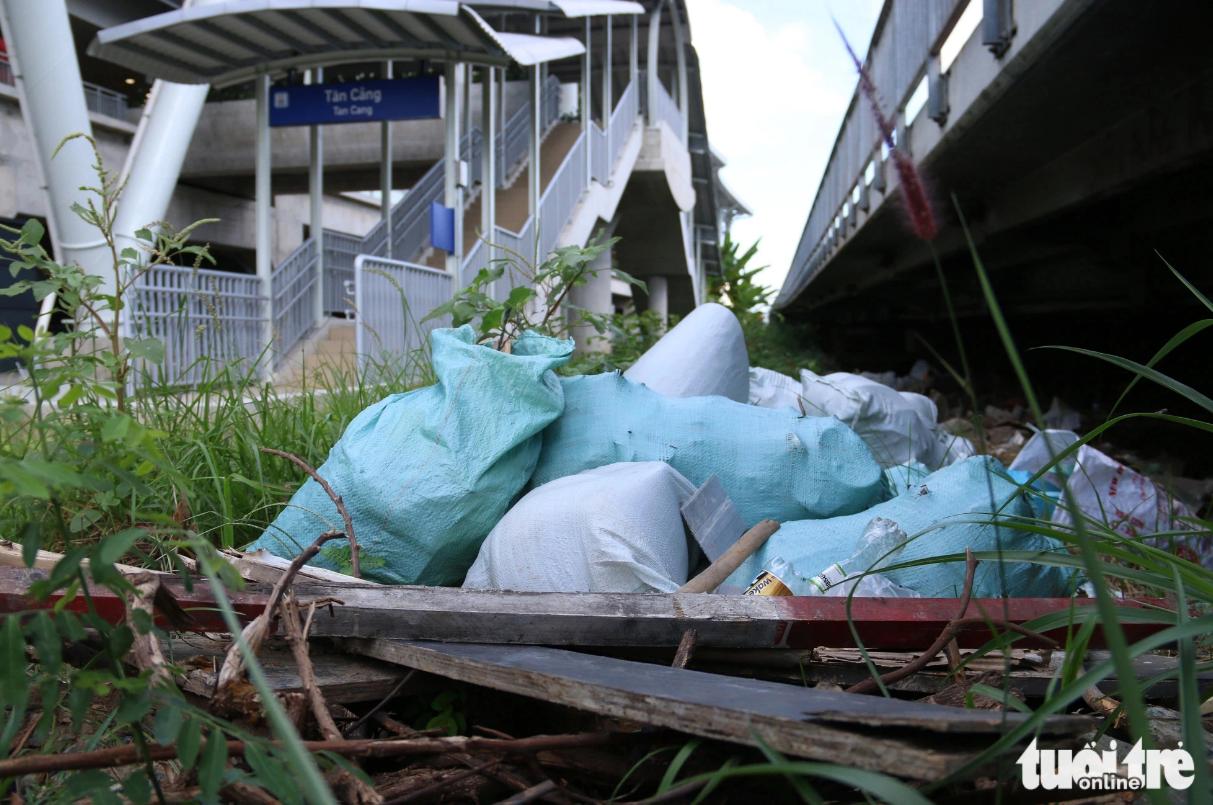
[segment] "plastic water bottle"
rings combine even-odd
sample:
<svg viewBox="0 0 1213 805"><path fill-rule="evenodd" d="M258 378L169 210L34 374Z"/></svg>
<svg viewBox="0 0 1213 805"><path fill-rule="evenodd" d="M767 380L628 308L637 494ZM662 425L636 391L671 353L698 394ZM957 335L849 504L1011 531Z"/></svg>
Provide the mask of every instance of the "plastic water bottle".
<svg viewBox="0 0 1213 805"><path fill-rule="evenodd" d="M742 595L794 596L796 588L804 588L804 582L791 564L780 556L774 556L764 563L762 569Z"/></svg>
<svg viewBox="0 0 1213 805"><path fill-rule="evenodd" d="M809 580L808 595L821 595L853 574L877 570L892 563L903 550L907 539L906 533L899 528L897 523L886 518L877 517L868 522L851 557L840 563L833 564Z"/></svg>

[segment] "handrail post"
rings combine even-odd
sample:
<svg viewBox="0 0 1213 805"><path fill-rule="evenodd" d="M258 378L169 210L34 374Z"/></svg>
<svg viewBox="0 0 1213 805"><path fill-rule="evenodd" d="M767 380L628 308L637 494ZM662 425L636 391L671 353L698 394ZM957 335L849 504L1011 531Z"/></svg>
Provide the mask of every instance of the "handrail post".
<svg viewBox="0 0 1213 805"><path fill-rule="evenodd" d="M486 249L486 266L491 266L495 256L491 243L495 242L496 202L496 107L495 76L496 68L489 66L482 66L481 100L482 144L481 209L482 213L481 230L484 242L481 247ZM495 286L490 291L490 296L495 296Z"/></svg>
<svg viewBox="0 0 1213 805"><path fill-rule="evenodd" d="M393 184L392 127L391 121L384 120L381 124L381 162L380 167L381 201L381 216L384 222L385 234L385 240L383 254L389 258L393 258L392 207L391 193ZM383 77L390 80L393 76L392 62L388 60L383 63Z"/></svg>
<svg viewBox="0 0 1213 805"><path fill-rule="evenodd" d="M261 283L261 292L264 302L261 347L264 351L271 346L273 337L272 246L271 213L271 143L268 114L269 75L260 72L254 80L255 90L256 131L255 140L255 211L256 233L256 271ZM263 364L262 370L267 376L272 366L272 361Z"/></svg>
<svg viewBox="0 0 1213 805"><path fill-rule="evenodd" d="M449 58L444 65L445 96L444 201L444 206L454 210L457 224L460 212L458 208L458 161L460 157L459 148L459 123L458 118L459 108L457 90L458 85L457 64L453 58ZM457 251L448 252L444 265L451 276L453 296L460 288L460 272L459 259ZM456 226L456 241L458 241L458 227Z"/></svg>
<svg viewBox="0 0 1213 805"><path fill-rule="evenodd" d="M612 77L613 19L611 15L606 15L606 48L603 72L603 124L606 136L608 160L607 175L604 179L608 184L610 181L610 171L613 166L611 140L611 127L610 123L614 110Z"/></svg>
<svg viewBox="0 0 1213 805"><path fill-rule="evenodd" d="M592 108L592 66L591 62L592 52L591 25L592 17L588 16L585 19L585 50L582 61L582 134L586 144L584 157L587 181L587 186L592 175L592 150L590 143Z"/></svg>
<svg viewBox="0 0 1213 805"><path fill-rule="evenodd" d="M646 118L648 127L656 127L660 125L656 114L657 90L660 86L660 82L658 74L658 54L662 7L665 3L659 3L650 15L648 36L647 71L647 80L648 84Z"/></svg>
<svg viewBox="0 0 1213 805"><path fill-rule="evenodd" d="M321 126L313 124L309 128L309 188L310 218L309 229L316 253L314 265L313 319L315 327L321 327L325 317L324 259L325 257L323 219L323 131ZM312 83L323 83L323 67L313 69L311 76Z"/></svg>

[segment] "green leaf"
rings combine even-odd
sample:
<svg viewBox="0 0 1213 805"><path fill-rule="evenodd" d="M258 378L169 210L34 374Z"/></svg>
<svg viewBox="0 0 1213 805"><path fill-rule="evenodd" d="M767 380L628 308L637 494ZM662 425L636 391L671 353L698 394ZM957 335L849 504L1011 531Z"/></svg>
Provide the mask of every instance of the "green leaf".
<svg viewBox="0 0 1213 805"><path fill-rule="evenodd" d="M42 544L41 529L41 524L35 521L26 523L22 528L20 540L22 547L23 562L28 569L33 567Z"/></svg>
<svg viewBox="0 0 1213 805"><path fill-rule="evenodd" d="M256 781L286 805L293 805L302 801L301 793L296 782L289 772L285 761L271 754L258 742L246 741L245 759L256 776Z"/></svg>
<svg viewBox="0 0 1213 805"><path fill-rule="evenodd" d="M51 617L47 611L43 610L37 613L31 623L32 641L36 650L39 662L44 672L53 677L58 675L62 664L62 643Z"/></svg>
<svg viewBox="0 0 1213 805"><path fill-rule="evenodd" d="M73 729L78 732L84 724L84 719L94 698L94 688L90 685L73 684L67 695L68 710L72 718Z"/></svg>
<svg viewBox="0 0 1213 805"><path fill-rule="evenodd" d="M46 230L37 219L31 218L26 221L22 228L22 235L21 240L30 245L39 245L44 236Z"/></svg>
<svg viewBox="0 0 1213 805"><path fill-rule="evenodd" d="M1033 712L1027 705L1007 692L984 684L975 684L970 687L969 693L984 696L1021 712L1029 714Z"/></svg>
<svg viewBox="0 0 1213 805"><path fill-rule="evenodd" d="M222 733L219 729L213 728L208 736L199 765L198 779L201 790L201 799L208 802L214 802L222 785L227 757L226 742Z"/></svg>
<svg viewBox="0 0 1213 805"><path fill-rule="evenodd" d="M132 724L140 720L152 710L152 700L145 690L133 693L126 693L121 697L116 716L119 721Z"/></svg>
<svg viewBox="0 0 1213 805"><path fill-rule="evenodd" d="M647 294L647 283L637 279L628 273L615 267L613 271L614 276L628 284L636 286L643 292Z"/></svg>
<svg viewBox="0 0 1213 805"><path fill-rule="evenodd" d="M139 258L139 254L137 250L131 247L128 247L121 250L120 255L119 255L121 259L131 261L137 261Z"/></svg>
<svg viewBox="0 0 1213 805"><path fill-rule="evenodd" d="M1140 376L1150 380L1183 396L1200 406L1213 414L1213 400L1188 386L1165 375L1151 368L1127 359L1099 352L1074 347L1056 346L1042 347L1043 348L1060 349L1097 358L1133 372Z"/></svg>
<svg viewBox="0 0 1213 805"><path fill-rule="evenodd" d="M188 717L181 729L177 739L178 759L182 765L182 771L186 772L193 768L199 752L201 733L201 722L195 717Z"/></svg>
<svg viewBox="0 0 1213 805"><path fill-rule="evenodd" d="M426 724L425 730L438 729L444 729L448 736L454 736L458 734L458 725L456 721L449 712L443 712L431 718Z"/></svg>
<svg viewBox="0 0 1213 805"><path fill-rule="evenodd" d="M79 385L73 385L58 399L58 405L62 408L70 407L84 394L84 387Z"/></svg>
<svg viewBox="0 0 1213 805"><path fill-rule="evenodd" d="M35 335L33 330L26 325L22 324L18 326L17 330L19 337L28 343L33 343Z"/></svg>
<svg viewBox="0 0 1213 805"><path fill-rule="evenodd" d="M142 339L126 341L126 346L130 357L145 360L155 364L163 363L166 353L163 341L155 337L147 337Z"/></svg>
<svg viewBox="0 0 1213 805"><path fill-rule="evenodd" d="M137 769L124 779L122 785L122 793L135 805L147 805L151 796L151 787L143 769Z"/></svg>
<svg viewBox="0 0 1213 805"><path fill-rule="evenodd" d="M141 528L130 528L107 537L95 546L92 556L93 563L105 566L111 566L130 550L137 540L147 536L148 532Z"/></svg>
<svg viewBox="0 0 1213 805"><path fill-rule="evenodd" d="M132 418L124 414L119 414L107 420L102 428L101 437L104 442L112 442L124 438L133 422Z"/></svg>
<svg viewBox="0 0 1213 805"><path fill-rule="evenodd" d="M183 714L173 702L165 702L157 712L153 724L153 733L157 743L166 746L176 741L181 732L183 721Z"/></svg>
<svg viewBox="0 0 1213 805"><path fill-rule="evenodd" d="M26 694L27 676L27 663L25 651L25 643L18 615L7 615L0 629L0 702L7 706L12 706Z"/></svg>
<svg viewBox="0 0 1213 805"><path fill-rule="evenodd" d="M1205 319L1189 325L1174 336L1161 348L1155 354L1145 366L1153 368L1159 361L1176 348L1189 339L1213 324L1213 319ZM1108 417L1111 418L1120 404L1141 378L1137 376L1132 379L1110 410Z"/></svg>
<svg viewBox="0 0 1213 805"><path fill-rule="evenodd" d="M153 241L153 234L148 228L143 228L136 231L134 234L137 239L149 242Z"/></svg>
<svg viewBox="0 0 1213 805"><path fill-rule="evenodd" d="M535 296L535 291L529 287L523 286L517 286L511 290L504 304L507 307L515 311L519 310L531 299Z"/></svg>
<svg viewBox="0 0 1213 805"><path fill-rule="evenodd" d="M80 642L86 639L86 632L75 614L69 611L58 611L54 619L55 624L59 633L63 639L74 642Z"/></svg>
<svg viewBox="0 0 1213 805"><path fill-rule="evenodd" d="M113 628L108 641L108 647L114 659L120 661L130 649L134 641L134 633L127 625L120 625Z"/></svg>
<svg viewBox="0 0 1213 805"><path fill-rule="evenodd" d="M672 787L680 770L698 746L702 743L701 739L696 738L684 745L674 757L666 771L658 787L656 794L662 795Z"/></svg>

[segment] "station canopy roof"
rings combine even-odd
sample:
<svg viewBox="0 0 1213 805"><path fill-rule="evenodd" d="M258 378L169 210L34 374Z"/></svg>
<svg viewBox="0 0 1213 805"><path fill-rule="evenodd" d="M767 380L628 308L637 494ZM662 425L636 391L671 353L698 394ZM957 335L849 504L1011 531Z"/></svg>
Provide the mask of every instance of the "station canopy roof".
<svg viewBox="0 0 1213 805"><path fill-rule="evenodd" d="M496 8L540 12L557 12L568 18L608 15L636 15L645 13L644 7L639 3L632 0L469 0L470 4L483 8Z"/></svg>
<svg viewBox="0 0 1213 805"><path fill-rule="evenodd" d="M257 75L347 62L398 59L454 60L500 66L516 63L526 66L584 54L584 45L572 38L496 32L471 8L454 0L228 0L164 13L101 30L88 47L88 54L154 77L178 83L224 86L249 80Z"/></svg>

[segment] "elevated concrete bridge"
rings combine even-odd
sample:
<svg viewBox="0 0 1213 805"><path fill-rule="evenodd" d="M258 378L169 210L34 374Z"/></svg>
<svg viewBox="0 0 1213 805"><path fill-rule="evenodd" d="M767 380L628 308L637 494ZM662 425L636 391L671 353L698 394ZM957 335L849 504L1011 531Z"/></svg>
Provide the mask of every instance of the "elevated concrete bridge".
<svg viewBox="0 0 1213 805"><path fill-rule="evenodd" d="M1145 360L1177 330L1207 313L1155 255L1156 250L1207 293L1213 289L1213 200L1207 190L1213 171L1213 74L1206 39L1213 7L1199 2L1144 3L1120 0L886 0L866 60L901 142L925 174L941 229L935 241L971 357L980 371L1005 369L953 202L963 211L1021 348L1050 343L1086 346ZM905 370L916 357L929 357L923 338L952 361L957 353L929 247L914 237L906 223L896 173L886 158L866 99L856 93L848 109L776 309L792 319L813 321L824 345L850 367ZM1026 353L1036 379L1083 405L1097 403L1105 379L1122 388L1128 374L1054 352ZM1185 367L1204 369L1200 349L1177 351L1166 366L1182 376ZM965 39L948 38L973 3L983 18Z"/></svg>

